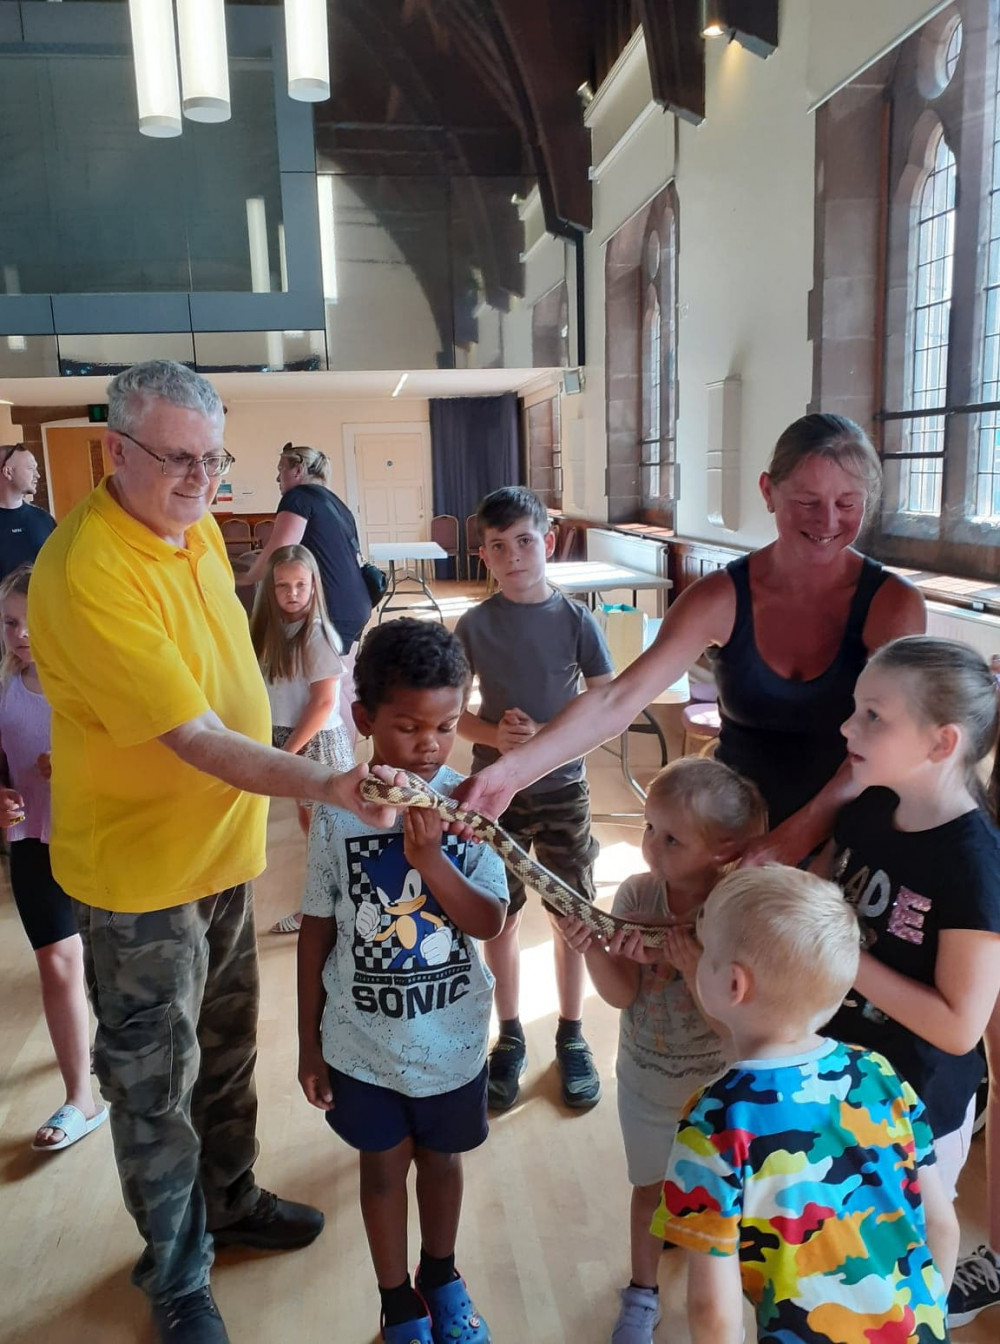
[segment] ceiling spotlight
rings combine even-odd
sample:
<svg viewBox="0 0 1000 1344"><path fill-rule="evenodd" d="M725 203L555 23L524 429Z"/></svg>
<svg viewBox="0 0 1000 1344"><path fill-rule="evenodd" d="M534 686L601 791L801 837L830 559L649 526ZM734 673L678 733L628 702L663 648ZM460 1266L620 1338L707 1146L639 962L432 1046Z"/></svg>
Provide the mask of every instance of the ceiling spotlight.
<svg viewBox="0 0 1000 1344"><path fill-rule="evenodd" d="M594 90L588 79L580 84L576 91L579 99L584 108L588 108L594 100L595 94Z"/></svg>
<svg viewBox="0 0 1000 1344"><path fill-rule="evenodd" d="M706 39L722 37L729 35L730 28L725 11L724 0L702 0L702 12L701 35Z"/></svg>

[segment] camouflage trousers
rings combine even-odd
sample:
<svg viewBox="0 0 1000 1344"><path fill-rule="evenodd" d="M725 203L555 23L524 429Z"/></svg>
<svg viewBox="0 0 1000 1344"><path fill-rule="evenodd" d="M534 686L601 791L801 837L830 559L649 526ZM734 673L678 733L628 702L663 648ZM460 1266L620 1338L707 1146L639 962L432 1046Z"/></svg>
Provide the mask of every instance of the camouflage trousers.
<svg viewBox="0 0 1000 1344"><path fill-rule="evenodd" d="M126 1205L147 1245L133 1272L133 1282L157 1301L191 1292L207 1283L214 1254L211 1232L249 1214L259 1195L251 1170L257 1153L255 1130L257 1104L253 1078L259 993L257 955L251 884L245 884L169 909L134 914L108 911L73 902L84 947L87 979L97 1020L94 1062L103 1097L108 1102L116 1160Z"/></svg>

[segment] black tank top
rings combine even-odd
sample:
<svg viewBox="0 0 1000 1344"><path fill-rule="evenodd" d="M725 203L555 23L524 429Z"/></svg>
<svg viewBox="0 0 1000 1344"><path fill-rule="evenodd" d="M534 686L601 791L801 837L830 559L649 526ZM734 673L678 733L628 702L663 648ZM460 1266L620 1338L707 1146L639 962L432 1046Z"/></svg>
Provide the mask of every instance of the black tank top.
<svg viewBox="0 0 1000 1344"><path fill-rule="evenodd" d="M770 826L774 827L810 800L834 774L845 757L845 743L839 728L853 711L853 691L868 658L863 632L871 602L887 576L881 565L865 556L841 643L829 666L820 676L803 681L782 678L762 660L756 644L749 574L749 556L741 557L726 566L736 592L736 616L729 642L709 652L718 688L721 729L716 757L758 784L768 806Z"/></svg>

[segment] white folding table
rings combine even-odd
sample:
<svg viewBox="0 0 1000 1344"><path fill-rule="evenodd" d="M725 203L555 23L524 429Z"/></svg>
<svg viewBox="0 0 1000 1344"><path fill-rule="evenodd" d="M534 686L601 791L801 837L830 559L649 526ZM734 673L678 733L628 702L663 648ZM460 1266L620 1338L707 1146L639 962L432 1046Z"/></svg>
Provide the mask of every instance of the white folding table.
<svg viewBox="0 0 1000 1344"><path fill-rule="evenodd" d="M630 724L620 735L620 764L624 779L644 804L647 795L635 778L630 763L629 732L634 730ZM665 688L654 697L650 704L686 704L690 699L690 684L686 671L676 682ZM652 617L646 621L643 652L655 641L662 625L662 619ZM593 820L613 823L643 815L638 813L605 813L594 815ZM655 732L662 744L662 735L647 707L642 710L650 724L636 727L635 731Z"/></svg>
<svg viewBox="0 0 1000 1344"><path fill-rule="evenodd" d="M655 573L630 569L610 562L585 560L550 562L545 567L546 580L566 593L587 595L591 608L595 605L598 594L615 590L632 591L632 604L636 605L637 591L653 589L669 590L672 586L671 580Z"/></svg>
<svg viewBox="0 0 1000 1344"><path fill-rule="evenodd" d="M387 563L389 567L389 582L379 608L379 624L386 612L408 610L426 604L406 600L394 605L392 599L398 595L404 598L421 593L443 623L443 613L423 577L422 568L428 562L447 559L447 552L435 542L400 541L402 542L372 543L369 547L369 559L376 563ZM397 572L397 564L403 567Z"/></svg>

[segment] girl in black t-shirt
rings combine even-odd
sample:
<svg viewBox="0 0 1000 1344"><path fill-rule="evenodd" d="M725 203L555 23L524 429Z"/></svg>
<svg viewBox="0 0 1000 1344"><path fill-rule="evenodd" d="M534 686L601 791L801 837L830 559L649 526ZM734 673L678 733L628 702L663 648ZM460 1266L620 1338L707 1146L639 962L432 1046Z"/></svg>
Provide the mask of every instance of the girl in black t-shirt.
<svg viewBox="0 0 1000 1344"><path fill-rule="evenodd" d="M987 814L976 768L995 746L1000 718L995 680L984 660L968 646L923 635L899 639L877 651L857 682L854 713L844 726L852 772L863 793L840 812L827 855L828 868L858 912L865 945L855 989L827 1028L828 1035L880 1051L921 1096L931 1121L942 1180L952 1192L967 1153L975 1094L984 1069L977 1048L1000 992L1000 834Z"/></svg>

